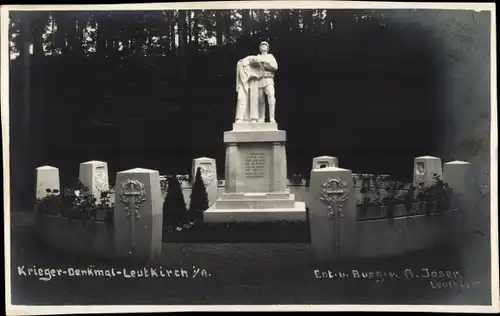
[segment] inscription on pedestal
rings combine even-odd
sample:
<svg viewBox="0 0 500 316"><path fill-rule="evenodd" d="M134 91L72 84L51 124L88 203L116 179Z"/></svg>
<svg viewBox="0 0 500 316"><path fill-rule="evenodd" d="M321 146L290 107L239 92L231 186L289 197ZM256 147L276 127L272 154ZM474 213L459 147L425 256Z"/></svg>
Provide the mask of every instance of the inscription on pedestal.
<svg viewBox="0 0 500 316"><path fill-rule="evenodd" d="M106 180L106 171L104 166L97 166L95 172L95 185L98 191L103 192L101 191L105 191L108 189L109 185Z"/></svg>
<svg viewBox="0 0 500 316"><path fill-rule="evenodd" d="M266 163L265 154L261 152L250 152L247 156L245 160L245 172L246 178L256 179L265 177L265 169Z"/></svg>
<svg viewBox="0 0 500 316"><path fill-rule="evenodd" d="M212 164L210 163L200 163L199 168L200 166L201 175L205 186L207 187L211 184L214 179L213 172Z"/></svg>

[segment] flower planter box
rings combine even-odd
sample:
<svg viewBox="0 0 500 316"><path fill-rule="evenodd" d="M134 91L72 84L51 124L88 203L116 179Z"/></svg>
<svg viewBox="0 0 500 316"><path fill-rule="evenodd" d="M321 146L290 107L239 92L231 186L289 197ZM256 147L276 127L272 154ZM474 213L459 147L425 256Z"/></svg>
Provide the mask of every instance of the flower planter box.
<svg viewBox="0 0 500 316"><path fill-rule="evenodd" d="M409 252L435 248L443 246L455 246L459 232L457 229L457 211L447 211L429 215L423 214L408 216L394 217L393 219L365 220L356 221L357 242L356 246L358 258L377 258L401 255Z"/></svg>
<svg viewBox="0 0 500 316"><path fill-rule="evenodd" d="M370 220L388 218L390 214L390 210L389 206L384 205L376 206L371 205L365 206L357 205L357 220ZM395 204L393 210L393 217L403 216L407 215L406 214L406 210L403 204Z"/></svg>
<svg viewBox="0 0 500 316"><path fill-rule="evenodd" d="M433 214L437 212L437 203L434 201L421 201L416 203L418 203L418 214Z"/></svg>
<svg viewBox="0 0 500 316"><path fill-rule="evenodd" d="M63 251L74 254L95 257L110 258L114 256L114 226L104 222L69 219L47 214L39 214L37 222L37 231L44 242L51 247Z"/></svg>
<svg viewBox="0 0 500 316"><path fill-rule="evenodd" d="M443 211L438 211L435 202L428 204L425 202L413 202L410 212L408 212L407 207L404 203L396 204L395 207L393 216L390 216L388 206L375 206L371 205L367 206L357 205L357 220L372 220L388 218L395 217L413 216L425 214L432 214L437 213Z"/></svg>
<svg viewBox="0 0 500 316"><path fill-rule="evenodd" d="M99 222L103 222L107 220L110 215L112 219L112 214L111 212L107 210L103 210L99 209L96 213L95 221Z"/></svg>

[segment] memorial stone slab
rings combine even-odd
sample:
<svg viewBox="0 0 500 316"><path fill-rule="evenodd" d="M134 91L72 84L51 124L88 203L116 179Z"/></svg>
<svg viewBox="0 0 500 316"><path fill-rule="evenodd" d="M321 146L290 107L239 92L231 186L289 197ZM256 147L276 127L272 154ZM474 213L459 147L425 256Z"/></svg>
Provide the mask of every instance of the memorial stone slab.
<svg viewBox="0 0 500 316"><path fill-rule="evenodd" d="M477 209L472 206L470 201L466 194L471 187L471 177L470 173L471 169L471 165L469 162L461 161L453 161L443 164L443 181L449 185L454 190L454 197L459 211L456 216L455 223L455 230L456 234L455 239L457 245L461 245L465 240L468 232L475 230L474 224L477 220L477 213L473 210Z"/></svg>
<svg viewBox="0 0 500 316"><path fill-rule="evenodd" d="M442 178L443 172L442 163L440 158L431 156L422 156L414 158L413 184L416 186L420 183L424 183L424 185L431 185L434 181L434 174Z"/></svg>
<svg viewBox="0 0 500 316"><path fill-rule="evenodd" d="M468 178L468 173L470 169L470 163L463 161L452 161L444 164L443 167L443 181L446 183L458 193L465 193L467 187L466 182Z"/></svg>
<svg viewBox="0 0 500 316"><path fill-rule="evenodd" d="M47 190L48 188L52 191L56 190L60 190L60 186L59 169L55 167L49 166L42 166L37 168L36 169L36 198L39 199L43 198L48 195Z"/></svg>
<svg viewBox="0 0 500 316"><path fill-rule="evenodd" d="M88 161L80 164L79 173L79 179L83 184L89 188L91 192L98 202L100 201L101 192L109 190L109 183L108 166L106 162L98 161Z"/></svg>
<svg viewBox="0 0 500 316"><path fill-rule="evenodd" d="M351 170L333 167L315 169L311 171L311 181L309 191L310 196L309 201L309 220L311 236L311 242L315 250L315 253L319 261L328 261L332 260L353 258L356 254L356 244L357 240L356 225L356 198L354 192L352 172Z"/></svg>
<svg viewBox="0 0 500 316"><path fill-rule="evenodd" d="M209 222L295 220L306 221L305 203L295 201L295 196L288 191L286 175L287 171L285 143L286 139L286 132L278 129L276 123L251 123L244 122L233 124L233 130L224 133L224 141L226 145L225 178L226 190L215 203L204 214L204 221Z"/></svg>
<svg viewBox="0 0 500 316"><path fill-rule="evenodd" d="M319 169L317 168L335 167L339 167L338 161L338 157L326 156L321 156L313 158L312 169L310 170Z"/></svg>
<svg viewBox="0 0 500 316"><path fill-rule="evenodd" d="M163 201L161 195L159 172L155 170L137 168L124 171L118 172L116 178L116 198L114 214L115 247L115 251L118 256L130 256L150 260L154 260L160 257L162 248L162 228L163 218L162 205Z"/></svg>

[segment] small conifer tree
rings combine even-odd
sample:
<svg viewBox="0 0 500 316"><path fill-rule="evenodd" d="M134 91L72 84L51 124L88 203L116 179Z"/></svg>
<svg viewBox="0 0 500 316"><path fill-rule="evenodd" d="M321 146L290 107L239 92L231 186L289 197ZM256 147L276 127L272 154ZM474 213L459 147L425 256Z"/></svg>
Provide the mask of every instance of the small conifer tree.
<svg viewBox="0 0 500 316"><path fill-rule="evenodd" d="M203 219L203 212L209 207L208 202L208 197L206 189L203 180L201 176L201 169L197 168L195 179L192 188L190 201L189 212L189 219L194 222L201 222Z"/></svg>
<svg viewBox="0 0 500 316"><path fill-rule="evenodd" d="M168 179L168 189L163 205L163 229L171 228L181 226L185 223L187 211L186 206L182 192L182 189L179 182L175 176L171 175Z"/></svg>

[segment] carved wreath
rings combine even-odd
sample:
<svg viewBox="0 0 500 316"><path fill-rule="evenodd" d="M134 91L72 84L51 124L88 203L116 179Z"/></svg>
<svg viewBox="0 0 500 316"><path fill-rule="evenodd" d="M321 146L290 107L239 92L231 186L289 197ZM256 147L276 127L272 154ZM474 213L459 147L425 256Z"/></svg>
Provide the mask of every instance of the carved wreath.
<svg viewBox="0 0 500 316"><path fill-rule="evenodd" d="M321 185L320 190L321 197L320 198L322 201L328 204L328 214L331 219L334 215L333 207L336 203L338 206L338 211L340 218L344 218L343 208L347 200L350 191L348 187L347 182L343 181L339 178L329 178L326 182Z"/></svg>
<svg viewBox="0 0 500 316"><path fill-rule="evenodd" d="M133 211L137 219L141 218L140 217L139 210L142 206L146 199L147 192L143 183L137 180L129 179L121 184L121 188L120 199L121 203L125 204L125 212L127 212L127 218L131 217ZM132 204L134 206L131 208Z"/></svg>

